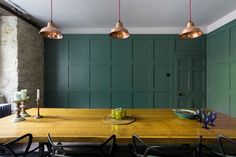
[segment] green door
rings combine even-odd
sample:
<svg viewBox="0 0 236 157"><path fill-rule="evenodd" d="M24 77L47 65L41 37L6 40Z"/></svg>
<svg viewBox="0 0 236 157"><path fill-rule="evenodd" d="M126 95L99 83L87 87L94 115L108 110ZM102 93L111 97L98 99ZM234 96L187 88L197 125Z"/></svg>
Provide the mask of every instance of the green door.
<svg viewBox="0 0 236 157"><path fill-rule="evenodd" d="M182 108L200 108L205 106L206 96L206 79L205 61L205 57L203 56L177 56L175 62L176 66L176 77L175 98L176 104L175 102L175 107Z"/></svg>

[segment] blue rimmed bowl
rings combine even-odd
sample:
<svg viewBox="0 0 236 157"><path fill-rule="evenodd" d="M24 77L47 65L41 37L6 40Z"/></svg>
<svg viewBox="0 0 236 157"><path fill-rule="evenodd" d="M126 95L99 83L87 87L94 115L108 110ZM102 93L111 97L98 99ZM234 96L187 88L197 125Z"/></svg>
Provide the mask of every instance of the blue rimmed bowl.
<svg viewBox="0 0 236 157"><path fill-rule="evenodd" d="M173 110L178 117L186 119L196 119L197 118L197 114L195 110L185 109L173 109Z"/></svg>

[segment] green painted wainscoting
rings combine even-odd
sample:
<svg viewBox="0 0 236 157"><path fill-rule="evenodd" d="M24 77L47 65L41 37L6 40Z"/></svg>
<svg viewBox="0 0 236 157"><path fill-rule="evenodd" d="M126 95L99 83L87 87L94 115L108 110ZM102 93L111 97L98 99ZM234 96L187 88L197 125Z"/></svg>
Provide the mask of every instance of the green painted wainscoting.
<svg viewBox="0 0 236 157"><path fill-rule="evenodd" d="M65 35L62 40L45 40L45 107L92 108L113 108L117 107L132 108L181 107L198 107L205 106L206 98L206 63L206 45L205 36L201 38L192 40L180 40L177 35L131 35L131 37L125 40L118 40L112 39L107 35Z"/></svg>
<svg viewBox="0 0 236 157"><path fill-rule="evenodd" d="M208 84L207 89L207 103L209 107L225 113L230 115L236 118L236 21L233 21L211 33L207 37L207 56L208 60L207 69L207 80Z"/></svg>

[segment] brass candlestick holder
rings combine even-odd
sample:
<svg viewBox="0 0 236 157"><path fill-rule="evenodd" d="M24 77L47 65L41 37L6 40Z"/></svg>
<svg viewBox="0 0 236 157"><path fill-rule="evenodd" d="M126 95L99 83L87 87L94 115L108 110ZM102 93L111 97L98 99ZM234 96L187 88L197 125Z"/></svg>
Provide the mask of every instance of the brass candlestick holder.
<svg viewBox="0 0 236 157"><path fill-rule="evenodd" d="M26 120L25 119L25 118L22 117L20 113L21 110L20 107L22 101L20 99L19 101L17 100L12 102L16 103L16 116L11 120L14 122L18 122Z"/></svg>
<svg viewBox="0 0 236 157"><path fill-rule="evenodd" d="M26 112L25 108L26 108L25 102L30 99L28 98L30 97L26 97L26 98L21 100L21 111L20 115L23 117L30 117L30 115Z"/></svg>
<svg viewBox="0 0 236 157"><path fill-rule="evenodd" d="M42 118L44 117L40 115L40 104L39 103L40 99L36 99L37 107L37 115L33 118L38 119Z"/></svg>

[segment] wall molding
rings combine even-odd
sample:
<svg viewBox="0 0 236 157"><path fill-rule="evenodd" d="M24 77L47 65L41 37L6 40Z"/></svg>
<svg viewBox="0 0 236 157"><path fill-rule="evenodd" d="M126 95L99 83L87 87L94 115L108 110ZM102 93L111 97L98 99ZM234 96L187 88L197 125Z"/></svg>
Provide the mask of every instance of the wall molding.
<svg viewBox="0 0 236 157"><path fill-rule="evenodd" d="M236 10L233 11L221 18L211 24L207 26L207 33L209 33L217 29L230 22L236 19Z"/></svg>
<svg viewBox="0 0 236 157"><path fill-rule="evenodd" d="M131 34L179 34L182 30L185 27L148 27L127 27L127 28ZM61 32L64 34L108 34L112 28L112 26L109 28L67 28L61 29ZM205 35L207 32L207 27L200 27L204 33Z"/></svg>

